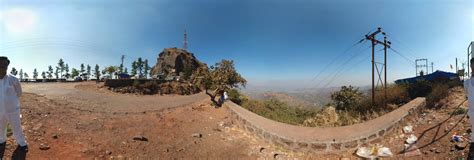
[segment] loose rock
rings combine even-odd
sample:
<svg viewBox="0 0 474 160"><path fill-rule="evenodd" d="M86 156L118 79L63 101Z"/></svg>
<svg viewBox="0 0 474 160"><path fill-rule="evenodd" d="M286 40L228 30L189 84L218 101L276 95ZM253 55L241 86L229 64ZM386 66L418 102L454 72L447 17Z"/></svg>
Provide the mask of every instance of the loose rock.
<svg viewBox="0 0 474 160"><path fill-rule="evenodd" d="M145 137L141 135L136 135L138 136L134 136L133 139L133 140L140 141L147 141L149 140Z"/></svg>
<svg viewBox="0 0 474 160"><path fill-rule="evenodd" d="M42 150L49 150L50 148L47 144L41 143L39 149Z"/></svg>
<svg viewBox="0 0 474 160"><path fill-rule="evenodd" d="M200 133L195 133L191 135L193 136L191 137L202 138L202 134Z"/></svg>

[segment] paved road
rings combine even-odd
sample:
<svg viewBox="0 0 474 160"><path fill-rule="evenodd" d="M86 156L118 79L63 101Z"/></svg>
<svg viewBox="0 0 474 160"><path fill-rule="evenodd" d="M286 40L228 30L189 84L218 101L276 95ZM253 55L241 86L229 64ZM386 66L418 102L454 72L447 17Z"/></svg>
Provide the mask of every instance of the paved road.
<svg viewBox="0 0 474 160"><path fill-rule="evenodd" d="M115 93L111 93L102 89L97 89L94 82L84 82L80 83L22 83L23 91L26 92L41 95L54 100L60 103L68 103L72 107L83 110L88 110L96 112L120 112L135 113L147 111L153 111L182 106L208 98L207 94L201 93L188 96L168 95L161 96L159 95L126 95Z"/></svg>

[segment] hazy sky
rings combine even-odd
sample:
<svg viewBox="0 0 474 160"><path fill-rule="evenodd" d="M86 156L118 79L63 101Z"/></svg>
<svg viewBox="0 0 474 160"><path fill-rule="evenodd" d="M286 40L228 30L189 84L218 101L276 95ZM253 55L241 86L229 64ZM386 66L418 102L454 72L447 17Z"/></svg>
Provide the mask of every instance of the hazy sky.
<svg viewBox="0 0 474 160"><path fill-rule="evenodd" d="M130 63L140 56L155 64L159 52L168 47L182 47L184 29L188 30L189 50L200 60L211 65L222 59L231 59L235 61L236 68L249 82L250 86L298 87L302 88L347 85L367 85L371 83L370 43L362 43L350 48L354 44L370 31L380 26L387 33L393 48L401 53L406 59L389 49L388 56L388 77L390 81L415 75L414 60L418 58L428 58L429 62L433 62L435 70L451 71L450 64L455 64L455 57L460 57L460 63L466 61L467 46L474 38L474 4L472 0L356 0L303 0L297 1L283 0L237 0L233 1L219 0L120 1L116 0L105 1L71 0L67 1L29 0L0 0L0 55L7 55L12 61L11 67L21 68L31 74L34 68L44 72L48 65L56 65L59 58L63 58L71 67L79 68L80 63L104 66L119 65L121 54L126 55L125 62L130 70ZM379 45L376 49L376 61L383 62L383 54Z"/></svg>

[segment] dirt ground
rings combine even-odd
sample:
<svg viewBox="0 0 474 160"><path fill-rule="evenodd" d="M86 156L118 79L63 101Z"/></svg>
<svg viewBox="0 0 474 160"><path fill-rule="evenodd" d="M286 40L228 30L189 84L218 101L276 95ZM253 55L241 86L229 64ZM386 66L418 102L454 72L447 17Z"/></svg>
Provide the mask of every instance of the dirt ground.
<svg viewBox="0 0 474 160"><path fill-rule="evenodd" d="M226 108L216 108L212 106L209 97L203 94L188 96L153 96L125 95L113 93L104 88L100 88L93 82L76 83L24 84L24 94L21 100L22 123L30 149L25 159L275 159L359 159L354 154L354 150L338 154L319 155L310 153L297 153L288 151L280 147L268 144L235 127ZM423 114L409 122L414 128L414 133L419 139L414 148L420 148L408 154L403 152L406 135L400 130L387 134L385 138L374 142L389 147L394 154L390 159L455 159L466 156L469 150L469 144L463 149L455 148L456 143L450 142L452 135L456 133L468 138L467 131L470 126L465 114L450 116L451 112L457 108L465 98L464 92L459 88L451 92L450 96L441 102L446 103L438 110L425 110ZM10 159L16 147L13 138L9 136L5 158ZM466 107L468 103L463 103L460 107Z"/></svg>

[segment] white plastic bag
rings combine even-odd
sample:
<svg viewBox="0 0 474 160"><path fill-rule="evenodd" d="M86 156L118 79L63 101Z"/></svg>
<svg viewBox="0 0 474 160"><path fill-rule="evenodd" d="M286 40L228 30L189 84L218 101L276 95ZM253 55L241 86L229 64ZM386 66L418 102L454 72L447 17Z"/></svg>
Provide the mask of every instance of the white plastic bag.
<svg viewBox="0 0 474 160"><path fill-rule="evenodd" d="M408 125L404 127L403 128L404 133L411 133L413 130L413 126L409 125Z"/></svg>
<svg viewBox="0 0 474 160"><path fill-rule="evenodd" d="M411 135L410 134L405 142L408 144L412 144L416 142L418 140L416 136L412 134Z"/></svg>

